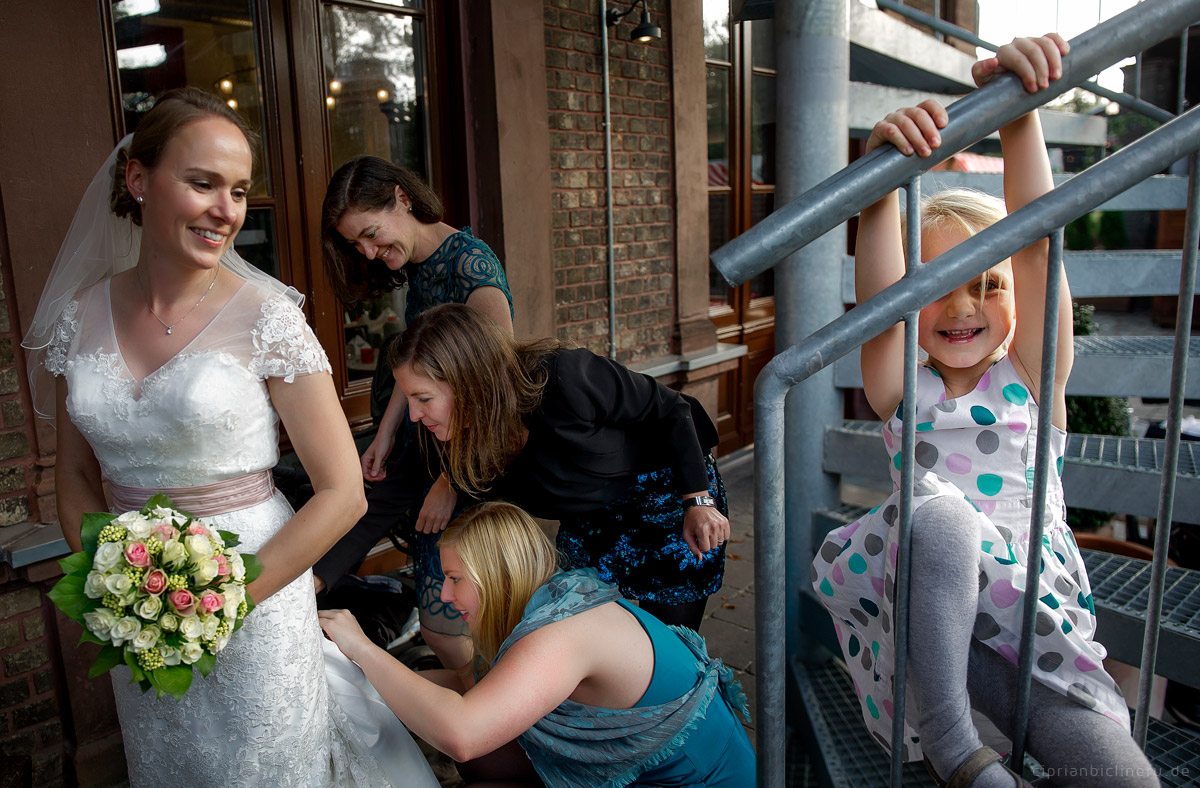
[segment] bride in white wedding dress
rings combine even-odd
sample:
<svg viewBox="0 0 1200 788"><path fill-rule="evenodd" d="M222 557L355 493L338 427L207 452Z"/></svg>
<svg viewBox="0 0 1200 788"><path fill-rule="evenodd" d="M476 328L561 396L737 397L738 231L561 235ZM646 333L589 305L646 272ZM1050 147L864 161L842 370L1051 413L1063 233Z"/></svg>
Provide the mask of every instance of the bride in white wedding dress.
<svg viewBox="0 0 1200 788"><path fill-rule="evenodd" d="M247 589L259 605L229 642L208 678L196 678L182 702L142 693L123 666L112 673L131 781L134 786L408 786L432 788L438 785L413 740L352 663L324 640L317 622L310 567L357 519L365 508L357 455L333 386L329 362L298 308L300 294L250 267L231 248L244 219L253 163L245 122L217 98L191 88L165 95L141 123L126 150L114 151L86 193L54 267L27 339L35 406L58 419L56 479L59 516L68 542L77 551L82 514L107 509L102 480L108 481L115 511L140 508L154 492L165 491L179 507L241 537L241 549L258 554L265 570ZM315 496L296 513L273 487L270 471L278 459L279 420L314 483Z"/></svg>

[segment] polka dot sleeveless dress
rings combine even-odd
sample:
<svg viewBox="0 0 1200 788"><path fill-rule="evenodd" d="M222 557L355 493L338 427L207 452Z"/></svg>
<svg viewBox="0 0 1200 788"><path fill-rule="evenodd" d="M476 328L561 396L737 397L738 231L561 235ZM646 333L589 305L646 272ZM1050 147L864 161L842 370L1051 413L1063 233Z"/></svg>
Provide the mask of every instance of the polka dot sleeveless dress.
<svg viewBox="0 0 1200 788"><path fill-rule="evenodd" d="M970 526L979 531L979 592L974 637L1016 665L1018 658L1031 515L1038 408L1007 356L983 375L973 393L947 401L943 382L930 367L919 368L917 386L914 511L936 496L966 497L980 513ZM813 584L818 597L833 616L837 635L869 730L886 751L891 749L893 662L893 598L898 546L902 423L899 408L883 428L896 493L858 521L829 533L813 562ZM1033 672L1035 680L1129 727L1128 711L1123 697L1101 665L1107 651L1094 640L1095 620L1091 592L1082 558L1066 522L1060 481L1066 433L1054 427L1050 439L1058 473L1051 473L1046 505ZM922 757L915 730L906 725L905 761ZM920 611L912 610L911 627L920 626Z"/></svg>

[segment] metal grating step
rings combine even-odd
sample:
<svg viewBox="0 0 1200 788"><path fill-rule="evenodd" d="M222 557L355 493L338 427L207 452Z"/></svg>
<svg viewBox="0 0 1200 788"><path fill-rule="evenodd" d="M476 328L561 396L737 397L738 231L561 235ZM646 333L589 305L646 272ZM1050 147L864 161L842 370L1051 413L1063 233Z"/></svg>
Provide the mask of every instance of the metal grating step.
<svg viewBox="0 0 1200 788"><path fill-rule="evenodd" d="M1075 507L1152 517L1158 514L1164 440L1127 437L1070 434L1066 446L1063 485L1067 504ZM823 450L823 467L827 472L841 474L861 483L885 489L891 488L887 455L883 447L879 421L846 421L826 431ZM1200 524L1200 442L1182 441L1180 451L1172 518L1179 522Z"/></svg>
<svg viewBox="0 0 1200 788"><path fill-rule="evenodd" d="M889 785L890 765L884 751L871 738L863 724L850 679L837 664L831 662L821 665L793 664L793 677L803 702L809 735L824 764L813 764L818 769L824 768L823 783L841 788L884 788ZM1182 788L1196 785L1196 775L1200 773L1200 735L1150 718L1145 752L1156 769L1163 788ZM933 782L920 762L904 764L903 786L933 786ZM1034 759L1027 756L1025 763L1027 774L1042 774Z"/></svg>
<svg viewBox="0 0 1200 788"><path fill-rule="evenodd" d="M814 763L816 770L824 770L820 784L846 788L879 788L890 785L890 763L887 755L871 736L862 721L859 705L848 677L841 668L831 662L824 665L793 664L793 677L803 702L804 713L807 718L810 745L820 754L820 763ZM935 786L921 762L913 762L904 765L903 786Z"/></svg>
<svg viewBox="0 0 1200 788"><path fill-rule="evenodd" d="M1075 359L1067 386L1067 394L1078 396L1132 396L1165 398L1169 396L1173 347L1173 337L1145 337L1077 336L1075 340ZM858 348L834 362L834 384L840 388L862 388L860 352ZM1187 380L1185 397L1193 399L1200 398L1200 375L1190 375ZM1188 356L1192 362L1200 361L1200 336L1190 339Z"/></svg>

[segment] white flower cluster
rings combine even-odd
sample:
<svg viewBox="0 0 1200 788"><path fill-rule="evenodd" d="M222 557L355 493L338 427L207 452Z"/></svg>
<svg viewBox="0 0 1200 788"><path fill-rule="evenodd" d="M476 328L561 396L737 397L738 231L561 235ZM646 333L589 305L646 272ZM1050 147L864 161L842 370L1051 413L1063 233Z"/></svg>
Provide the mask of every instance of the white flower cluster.
<svg viewBox="0 0 1200 788"><path fill-rule="evenodd" d="M193 665L207 653L215 655L226 646L238 621L247 613L244 558L208 525L170 508L156 507L120 515L103 529L84 584L84 594L101 605L82 615L86 628L99 639L133 654L142 668L149 671L161 665Z"/></svg>

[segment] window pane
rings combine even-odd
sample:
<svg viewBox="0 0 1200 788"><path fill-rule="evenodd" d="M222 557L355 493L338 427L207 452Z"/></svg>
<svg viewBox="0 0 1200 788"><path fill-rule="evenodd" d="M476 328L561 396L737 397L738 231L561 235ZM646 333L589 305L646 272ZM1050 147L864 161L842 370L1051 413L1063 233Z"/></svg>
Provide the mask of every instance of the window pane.
<svg viewBox="0 0 1200 788"><path fill-rule="evenodd" d="M400 317L403 313L403 300L405 291L401 289L362 304L353 311L348 310L344 312L346 351L349 380L371 379L380 360L381 351L386 339L403 331L403 324Z"/></svg>
<svg viewBox="0 0 1200 788"><path fill-rule="evenodd" d="M191 0L115 0L112 5L121 97L126 132L133 131L141 117L152 108L157 97L169 89L188 86L201 88L220 96L245 117L253 128L262 130L262 93L252 0L210 0L200 4ZM261 139L256 154L258 165L251 197L271 195L268 161Z"/></svg>
<svg viewBox="0 0 1200 788"><path fill-rule="evenodd" d="M729 83L730 73L728 69L710 66L707 70L707 107L708 153L709 166L708 183L709 187L726 187L730 185L729 164Z"/></svg>
<svg viewBox="0 0 1200 788"><path fill-rule="evenodd" d="M422 8L423 6L422 0L374 0L374 2L384 5L418 9Z"/></svg>
<svg viewBox="0 0 1200 788"><path fill-rule="evenodd" d="M751 224L756 224L772 212L774 208L774 192L757 192L752 195L751 202ZM773 284L773 277L774 269L768 269L751 279L750 284L750 298L754 299L774 295Z"/></svg>
<svg viewBox="0 0 1200 788"><path fill-rule="evenodd" d="M731 237L731 193L709 193L709 218L710 252L727 243ZM731 303L731 291L726 281L710 262L710 308L728 305Z"/></svg>
<svg viewBox="0 0 1200 788"><path fill-rule="evenodd" d="M410 16L326 6L322 13L327 113L333 169L358 155L368 154L387 159L429 179L428 86L424 21Z"/></svg>
<svg viewBox="0 0 1200 788"><path fill-rule="evenodd" d="M704 0L703 5L704 27L704 39L706 54L706 58L725 61L730 61L729 45L730 17L729 0Z"/></svg>
<svg viewBox="0 0 1200 788"><path fill-rule="evenodd" d="M773 25L773 19L751 21L752 51L752 67L757 68L776 69L776 63Z"/></svg>
<svg viewBox="0 0 1200 788"><path fill-rule="evenodd" d="M250 208L243 226L235 240L235 249L246 261L272 276L278 278L280 274L274 243L275 233L274 209L268 208Z"/></svg>
<svg viewBox="0 0 1200 788"><path fill-rule="evenodd" d="M752 182L756 185L775 184L775 165L776 115L775 77L755 74L752 79L751 136L751 171Z"/></svg>
<svg viewBox="0 0 1200 788"><path fill-rule="evenodd" d="M750 178L757 187L775 183L775 78L756 74L751 84L750 131Z"/></svg>

